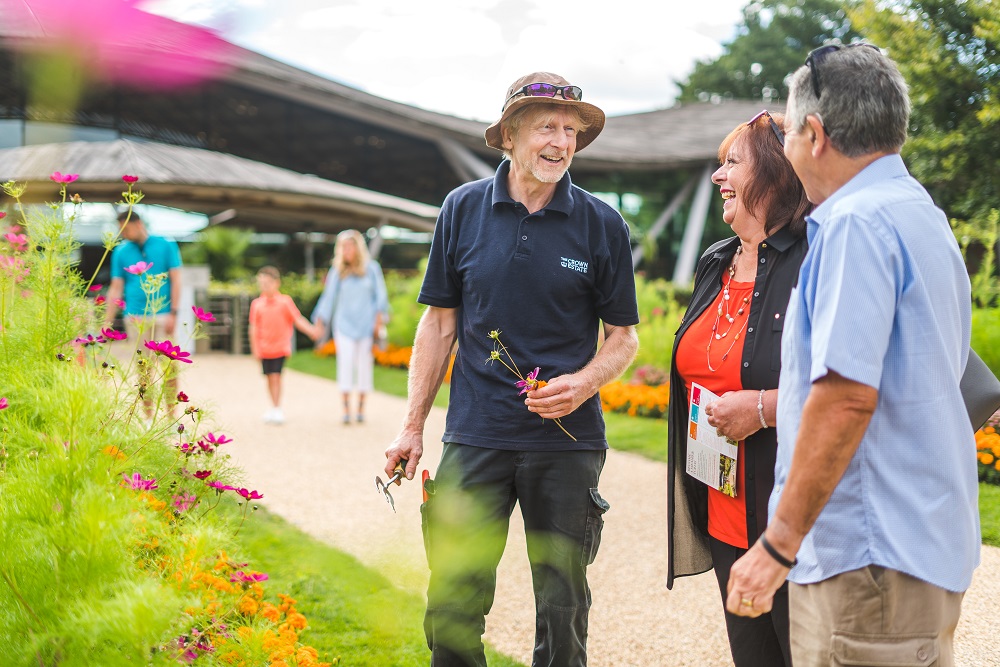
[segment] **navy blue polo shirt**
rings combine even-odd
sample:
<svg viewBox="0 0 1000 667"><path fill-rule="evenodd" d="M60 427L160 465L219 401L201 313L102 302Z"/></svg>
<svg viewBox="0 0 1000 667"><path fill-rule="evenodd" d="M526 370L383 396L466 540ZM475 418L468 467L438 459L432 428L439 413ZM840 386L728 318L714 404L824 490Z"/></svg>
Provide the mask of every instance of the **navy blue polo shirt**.
<svg viewBox="0 0 1000 667"><path fill-rule="evenodd" d="M495 176L460 186L446 197L436 224L427 270L418 301L429 306L458 309L458 350L453 370L444 441L496 449L553 451L608 448L599 396L595 395L560 422L578 441L571 440L553 423L528 410L515 385L518 378L497 361L486 363L494 346L488 332L497 329L516 366L526 375L538 365L543 380L581 370L596 354L600 321L619 326L636 325L638 317L628 228L618 211L573 184L568 173L559 181L552 202L533 214L509 196L507 185L510 162L502 162Z"/></svg>

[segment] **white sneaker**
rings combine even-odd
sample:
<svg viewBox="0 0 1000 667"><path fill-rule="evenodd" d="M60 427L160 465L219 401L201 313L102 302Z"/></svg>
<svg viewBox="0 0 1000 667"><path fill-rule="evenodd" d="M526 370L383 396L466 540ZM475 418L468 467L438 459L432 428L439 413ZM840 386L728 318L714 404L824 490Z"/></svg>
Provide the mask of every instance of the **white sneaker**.
<svg viewBox="0 0 1000 667"><path fill-rule="evenodd" d="M264 423L273 423L274 417L275 408L271 408L266 410L263 416Z"/></svg>
<svg viewBox="0 0 1000 667"><path fill-rule="evenodd" d="M279 407L274 407L271 412L271 423L276 424L284 424L285 420L282 409Z"/></svg>

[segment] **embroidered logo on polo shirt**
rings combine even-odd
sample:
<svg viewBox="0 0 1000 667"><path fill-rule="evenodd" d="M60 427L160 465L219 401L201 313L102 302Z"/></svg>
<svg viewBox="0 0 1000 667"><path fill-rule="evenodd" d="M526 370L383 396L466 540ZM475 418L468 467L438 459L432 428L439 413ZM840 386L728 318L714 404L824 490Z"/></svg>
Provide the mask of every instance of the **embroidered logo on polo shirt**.
<svg viewBox="0 0 1000 667"><path fill-rule="evenodd" d="M560 260L560 264L563 268L567 268L582 273L588 273L588 263L578 260L561 257Z"/></svg>

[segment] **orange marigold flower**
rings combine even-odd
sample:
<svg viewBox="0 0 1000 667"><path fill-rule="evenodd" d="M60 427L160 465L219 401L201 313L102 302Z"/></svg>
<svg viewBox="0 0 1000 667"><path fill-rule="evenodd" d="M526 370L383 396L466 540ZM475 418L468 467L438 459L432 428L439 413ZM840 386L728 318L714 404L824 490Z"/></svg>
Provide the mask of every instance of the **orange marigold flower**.
<svg viewBox="0 0 1000 667"><path fill-rule="evenodd" d="M250 638L253 632L252 628L246 626L242 626L237 629L237 632L241 638L245 640Z"/></svg>
<svg viewBox="0 0 1000 667"><path fill-rule="evenodd" d="M289 667L287 663L282 659L281 659L271 661L269 667Z"/></svg>
<svg viewBox="0 0 1000 667"><path fill-rule="evenodd" d="M989 426L982 429L985 434L995 434L996 432L995 428L991 426Z"/></svg>
<svg viewBox="0 0 1000 667"><path fill-rule="evenodd" d="M282 614L280 610L272 604L264 602L260 608L260 613L262 617L276 624L280 622Z"/></svg>
<svg viewBox="0 0 1000 667"><path fill-rule="evenodd" d="M125 454L121 451L119 447L113 445L103 448L102 451L103 453L111 457L119 460L123 460L126 458Z"/></svg>
<svg viewBox="0 0 1000 667"><path fill-rule="evenodd" d="M978 455L979 461L985 465L989 465L994 462L994 457L991 453L985 452L980 452Z"/></svg>
<svg viewBox="0 0 1000 667"><path fill-rule="evenodd" d="M235 649L228 652L219 656L220 660L228 664L235 664L240 657L239 653Z"/></svg>
<svg viewBox="0 0 1000 667"><path fill-rule="evenodd" d="M300 662L315 661L318 659L318 651L314 648L310 646L301 646L296 653L296 661Z"/></svg>
<svg viewBox="0 0 1000 667"><path fill-rule="evenodd" d="M250 596L246 595L240 600L239 611L245 615L252 616L256 614L259 608L258 602Z"/></svg>
<svg viewBox="0 0 1000 667"><path fill-rule="evenodd" d="M304 630L307 626L307 618L302 614L297 612L293 612L288 614L286 621L289 627L298 630Z"/></svg>

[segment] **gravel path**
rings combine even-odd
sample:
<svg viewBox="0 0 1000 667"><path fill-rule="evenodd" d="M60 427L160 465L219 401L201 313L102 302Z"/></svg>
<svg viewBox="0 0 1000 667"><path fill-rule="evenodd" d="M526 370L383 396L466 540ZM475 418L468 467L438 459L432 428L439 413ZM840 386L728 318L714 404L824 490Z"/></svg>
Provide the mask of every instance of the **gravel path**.
<svg viewBox="0 0 1000 667"><path fill-rule="evenodd" d="M261 417L268 404L258 364L248 357L201 353L184 373L182 386L195 404L207 408L213 425L234 439L229 451L245 471L247 485L264 493L263 505L306 532L352 555L391 578L400 587L423 594L427 578L420 531L420 485L411 482L392 489L398 514L394 514L374 488L374 475L382 475L385 448L397 432L405 401L375 392L368 400L366 424L342 425L339 393L332 382L293 371L284 372L286 425L264 425ZM679 580L672 592L665 589L665 466L634 455L611 450L601 481L601 493L611 502L599 556L588 572L595 602L590 615L589 662L596 667L722 667L731 665L717 586L711 573ZM500 565L497 599L488 622L486 639L501 651L529 664L534 634L534 608L520 512L514 512L508 544ZM983 547L982 563L965 598L963 616L957 632L957 665L968 667L1000 666L995 637L1000 605L1000 548ZM435 408L427 423L423 464L433 472L442 452L439 437L444 428L444 411Z"/></svg>

